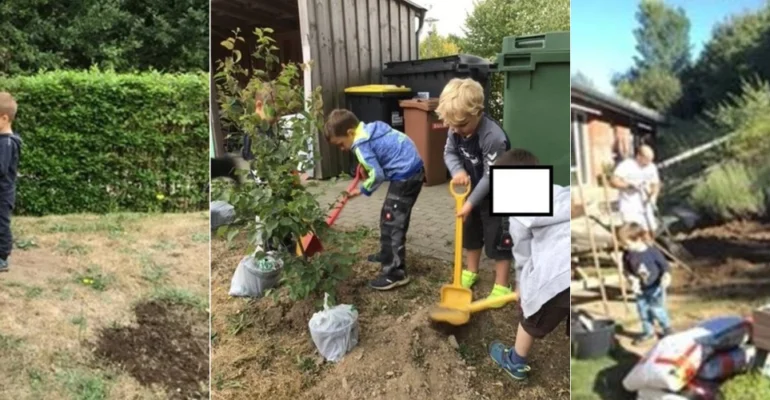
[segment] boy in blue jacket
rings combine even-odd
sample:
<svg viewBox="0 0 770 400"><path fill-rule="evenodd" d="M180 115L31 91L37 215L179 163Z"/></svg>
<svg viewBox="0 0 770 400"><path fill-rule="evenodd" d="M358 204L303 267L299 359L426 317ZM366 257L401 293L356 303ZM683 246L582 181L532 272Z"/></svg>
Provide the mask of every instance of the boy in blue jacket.
<svg viewBox="0 0 770 400"><path fill-rule="evenodd" d="M648 232L642 225L635 223L629 223L619 227L617 235L625 250L623 257L624 271L631 284L631 290L636 296L637 309L642 323L642 334L633 341L633 345L639 345L654 338L654 320L658 322L662 330L662 337L673 333L665 303L665 292L671 282L671 276L669 272L669 265L663 254L658 249L647 244Z"/></svg>
<svg viewBox="0 0 770 400"><path fill-rule="evenodd" d="M4 272L9 270L8 258L12 252L13 240L11 229L11 215L15 206L17 173L19 160L21 152L21 138L13 132L12 124L17 112L17 103L11 94L6 92L0 92L0 272Z"/></svg>
<svg viewBox="0 0 770 400"><path fill-rule="evenodd" d="M370 287L377 290L389 290L406 284L410 281L406 273L406 237L413 207L421 191L424 177L424 166L415 145L409 137L380 121L369 123L360 122L350 110L338 109L331 112L325 124L325 135L330 144L334 145L344 151L353 151L358 161L367 172L367 179L356 189L351 192L349 196L356 196L362 193L369 197L384 181L391 181L382 209L380 221L381 239L381 249L378 257L381 264L381 272L379 277L370 282Z"/></svg>

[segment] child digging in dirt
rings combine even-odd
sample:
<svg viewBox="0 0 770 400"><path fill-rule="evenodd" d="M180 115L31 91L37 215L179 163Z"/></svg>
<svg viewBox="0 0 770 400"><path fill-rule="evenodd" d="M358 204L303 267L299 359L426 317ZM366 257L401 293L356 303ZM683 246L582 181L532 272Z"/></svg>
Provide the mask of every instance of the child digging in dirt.
<svg viewBox="0 0 770 400"><path fill-rule="evenodd" d="M498 157L510 148L510 144L504 131L497 122L483 112L484 106L484 90L479 83L469 78L464 79L454 78L446 85L441 94L436 112L449 129L444 152L444 160L455 185L470 185L471 192L457 217L464 217L463 234L463 247L466 251L466 269L462 271L461 283L464 288L470 288L477 282L478 278L482 247L489 258L495 261L495 283L489 298L493 298L512 293L509 282L509 277L512 259L511 251L512 243L507 243L504 239L504 218L491 216L489 166L493 165Z"/></svg>
<svg viewBox="0 0 770 400"><path fill-rule="evenodd" d="M380 121L363 124L350 110L338 109L331 112L325 125L325 135L330 144L334 145L345 151L352 150L360 163L367 172L367 178L359 187L350 193L351 198L360 194L369 196L385 181L391 181L382 209L380 222L381 238L381 246L378 258L381 264L381 272L379 277L370 282L370 287L377 290L387 290L407 284L410 280L406 273L406 237L413 207L421 191L424 177L423 163L415 145L409 137Z"/></svg>
<svg viewBox="0 0 770 400"><path fill-rule="evenodd" d="M571 205L569 188L553 185L553 216L545 217L513 217L509 219L510 233L514 243L512 252L517 265L521 269L518 287L524 319L519 323L514 346L509 348L499 341L491 343L489 349L490 356L508 375L517 380L526 380L530 368L526 359L535 339L541 339L557 328L560 323L568 319L570 306L570 264L571 244L570 219ZM534 166L540 163L532 153L522 149L513 149L500 156L495 163L496 166ZM569 324L566 324L566 332L569 337Z"/></svg>
<svg viewBox="0 0 770 400"><path fill-rule="evenodd" d="M17 172L19 159L21 151L21 138L13 132L12 126L17 110L17 103L11 94L6 92L0 92L0 272L7 272L9 268L8 258L12 252L13 242L11 227L11 215L15 205Z"/></svg>
<svg viewBox="0 0 770 400"><path fill-rule="evenodd" d="M654 319L658 322L665 336L672 333L665 303L665 292L671 281L671 276L669 272L669 265L663 254L656 248L648 245L646 241L648 233L644 227L639 224L631 222L622 226L618 229L618 238L625 248L623 256L624 269L631 284L631 290L636 296L636 303L642 326L642 334L632 341L635 346L654 338Z"/></svg>

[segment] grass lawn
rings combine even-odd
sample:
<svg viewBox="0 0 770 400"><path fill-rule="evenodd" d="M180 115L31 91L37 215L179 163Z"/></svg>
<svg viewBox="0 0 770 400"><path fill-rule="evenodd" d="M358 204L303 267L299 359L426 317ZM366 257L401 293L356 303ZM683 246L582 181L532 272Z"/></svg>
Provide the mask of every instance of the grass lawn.
<svg viewBox="0 0 770 400"><path fill-rule="evenodd" d="M638 357L630 353L619 351L615 355L593 360L581 360L571 359L571 400L632 400L636 398L633 394L625 391L622 386L621 381L634 365Z"/></svg>
<svg viewBox="0 0 770 400"><path fill-rule="evenodd" d="M54 216L38 218L18 217L12 220L16 247L10 259L11 272L0 274L0 399L73 399L77 400L130 399L207 398L208 354L208 259L209 249L208 212L185 214L123 214Z"/></svg>

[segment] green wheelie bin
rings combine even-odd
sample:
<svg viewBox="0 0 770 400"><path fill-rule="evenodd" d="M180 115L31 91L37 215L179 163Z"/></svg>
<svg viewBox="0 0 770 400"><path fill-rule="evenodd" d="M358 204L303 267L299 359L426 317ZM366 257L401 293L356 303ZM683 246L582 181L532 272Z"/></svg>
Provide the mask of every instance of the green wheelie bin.
<svg viewBox="0 0 770 400"><path fill-rule="evenodd" d="M503 125L513 148L522 148L533 152L543 165L552 165L554 169L553 179L556 185L570 186L570 62L569 31L514 37L504 37L502 52L497 56L498 72L504 73L503 108Z"/></svg>

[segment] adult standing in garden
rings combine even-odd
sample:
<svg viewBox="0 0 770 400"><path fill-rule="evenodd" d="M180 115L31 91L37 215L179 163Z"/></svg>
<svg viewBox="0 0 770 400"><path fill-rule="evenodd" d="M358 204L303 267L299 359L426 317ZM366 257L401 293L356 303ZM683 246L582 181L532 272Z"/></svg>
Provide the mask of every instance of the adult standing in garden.
<svg viewBox="0 0 770 400"><path fill-rule="evenodd" d="M652 242L657 225L654 209L660 190L660 180L658 170L654 163L654 151L649 145L642 145L637 150L635 158L624 160L617 166L610 181L612 187L619 190L619 209L624 223L636 223L644 227L647 241Z"/></svg>

